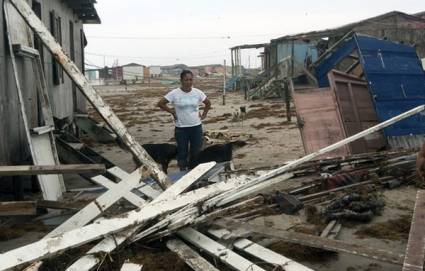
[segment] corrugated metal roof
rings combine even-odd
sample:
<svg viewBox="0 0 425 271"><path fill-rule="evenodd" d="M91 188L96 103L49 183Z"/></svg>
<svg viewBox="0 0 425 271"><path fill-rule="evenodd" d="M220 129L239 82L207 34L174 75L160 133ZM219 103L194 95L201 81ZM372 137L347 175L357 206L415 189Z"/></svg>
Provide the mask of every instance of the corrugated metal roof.
<svg viewBox="0 0 425 271"><path fill-rule="evenodd" d="M78 15L81 20L86 24L99 24L102 22L101 21L94 6L94 4L98 2L95 0L65 0L66 4L72 9L73 9L74 13Z"/></svg>
<svg viewBox="0 0 425 271"><path fill-rule="evenodd" d="M398 16L402 16L407 19L414 21L419 21L417 22L425 23L425 19L421 13L412 15L397 11L390 11L392 12L385 13L380 15L355 22L344 25L334 28L317 31L305 32L292 35L288 35L280 37L276 39L272 39L271 42L282 40L290 40L304 38L318 38L330 35L342 35L352 30L356 27L365 24L381 20L389 17Z"/></svg>

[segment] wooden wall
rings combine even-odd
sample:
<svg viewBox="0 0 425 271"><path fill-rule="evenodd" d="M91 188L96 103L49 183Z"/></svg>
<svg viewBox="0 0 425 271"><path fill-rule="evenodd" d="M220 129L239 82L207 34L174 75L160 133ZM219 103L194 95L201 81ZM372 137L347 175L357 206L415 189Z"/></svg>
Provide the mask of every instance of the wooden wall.
<svg viewBox="0 0 425 271"><path fill-rule="evenodd" d="M4 0L0 0L0 109L0 165L9 164L16 164L30 157L23 128L23 123L20 111L15 81L8 48L3 17L4 17L3 4ZM60 0L40 0L42 7L42 19L48 29L50 29L50 11L55 10L56 15L61 17L62 27L62 43L64 48L68 55L70 55L70 41L69 22L72 21L74 26L74 35L75 61L78 67L83 67L80 33L83 27L82 23L65 4ZM74 112L72 86L72 82L65 73L64 76L64 83L59 85L54 85L52 75L52 56L44 47L43 60L47 84L52 106L54 117L58 119L62 119L66 118L72 121ZM24 98L25 105L30 126L34 127L38 126L39 116L38 117L37 93L31 61L17 56L16 61ZM12 32L16 39L24 37L28 32L23 30L25 25L19 16L11 14L10 19L14 25ZM86 102L84 97L76 89L76 106L78 111L82 112L86 112ZM26 0L31 5L32 0Z"/></svg>

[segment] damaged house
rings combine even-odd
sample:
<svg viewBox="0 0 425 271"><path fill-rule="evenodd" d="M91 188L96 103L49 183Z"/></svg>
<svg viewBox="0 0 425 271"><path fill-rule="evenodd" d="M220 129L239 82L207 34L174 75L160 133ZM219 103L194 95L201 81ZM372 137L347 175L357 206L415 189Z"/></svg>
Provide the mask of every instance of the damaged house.
<svg viewBox="0 0 425 271"><path fill-rule="evenodd" d="M8 1L1 1L0 24L0 34L2 38L0 44L0 128L0 165L31 164L31 153L38 152L37 147L43 145L44 139L34 137L35 131L42 129L49 130L53 124L48 122L43 115L43 101L40 88L45 88L56 128L72 130L72 124L75 113L86 113L86 100L50 53L42 44L38 37L34 35L22 18L11 5ZM41 1L31 0L26 2L31 6L33 11L44 23L49 29L51 34L64 49L72 60L83 70L84 64L84 48L87 43L84 33L83 25L90 23L101 23L94 6L95 1L88 0L70 1L48 0ZM49 156L57 161L54 140L50 137L51 152ZM59 197L61 193L57 191L47 197L53 199ZM28 143L28 137L32 138L31 148ZM41 69L44 73L44 80L40 76ZM13 58L9 48L13 48ZM43 84L35 83L44 81ZM45 157L45 154L39 155Z"/></svg>
<svg viewBox="0 0 425 271"><path fill-rule="evenodd" d="M331 51L322 55L321 60L313 64L315 68L314 73L318 83L318 87L293 86L293 96L305 151L310 153L337 141L350 136L420 105L425 104L425 75L414 47L364 35L354 34L339 42ZM378 151L386 148L387 144L394 149L407 149L420 147L424 139L425 127L422 114L418 114L384 129L382 133L376 133L357 141L337 150L334 155L344 155Z"/></svg>
<svg viewBox="0 0 425 271"><path fill-rule="evenodd" d="M230 171L220 176L223 167L213 162L200 164L174 183L162 172L91 85L59 44L48 34L48 30L31 10L24 0L10 0L11 4L37 34L55 58L96 110L142 165L130 173L116 166L108 169L108 176L99 175L90 179L102 190L89 202L76 200L86 190L74 191L71 202L49 201L60 208L70 212L59 212L49 217L56 219L56 227L43 237L23 246L4 249L0 255L0 270L23 268L27 270L136 270L161 270L148 267L148 260L137 258L146 254L141 250L153 241L157 241L180 257L186 265L196 271L239 270L273 270L304 271L319 270L307 261L301 262L285 256L288 252L278 253L262 242L267 240L252 237L257 235L287 242L291 251L299 244L304 252L310 248L326 250L320 257L328 256L330 251L348 255L357 267L360 256L367 259L370 266L377 266L376 261L386 270L399 270L401 265L405 270L414 265L423 270L424 254L415 252L425 249L424 227L425 221L422 207L425 202L425 191L418 191L411 222L404 219L404 224L412 224L406 249L395 249L385 243L379 247L376 240L369 244L355 242L352 234L334 241L343 226L342 219L355 219L365 223L370 222L373 217L379 215L386 203L375 195L376 190L409 183L414 180L415 152L386 152L320 160L313 159L377 132L424 110L425 105L420 105L385 122L375 125L316 152L271 169L245 172ZM41 145L51 138L54 113L49 112L48 93L39 72L35 80L42 118L38 127L28 126L26 108L18 101L23 101L19 77L14 76L18 102L24 125L24 134L29 143L34 162L38 162L39 155L30 146ZM30 57L29 62L39 57L37 51L28 46L13 42L8 31L8 46L14 75L21 69L14 57ZM293 231L300 223L297 212L303 208L324 227ZM263 225L253 224L252 218L263 215L276 214L283 217L278 225L271 221ZM166 256L168 264L165 270L173 269L179 262ZM7 30L11 29L9 17L11 9L6 5ZM155 262L165 262L157 253L153 258ZM152 186L147 176L152 177L158 184ZM360 188L357 195L352 194L354 186ZM352 270L351 266L345 266L336 270ZM399 201L398 197L389 196L385 198ZM400 210L406 211L405 206L397 205ZM320 206L325 211L310 208ZM279 190L275 190L277 184L281 185ZM37 144L32 145L32 140L37 140ZM406 194L404 189L398 196Z"/></svg>
<svg viewBox="0 0 425 271"><path fill-rule="evenodd" d="M394 11L332 29L323 30L284 36L276 39L271 40L269 45L265 46L264 52L260 55L263 60L263 74L258 75L261 79L257 86L249 91L249 98L269 97L280 95L271 89L271 81L299 77L301 84L315 83L315 78L310 73L310 65L320 59L322 54L331 48L345 36L353 32L359 33L396 42L414 45L420 58L425 58L425 20L422 13L411 15L396 11Z"/></svg>

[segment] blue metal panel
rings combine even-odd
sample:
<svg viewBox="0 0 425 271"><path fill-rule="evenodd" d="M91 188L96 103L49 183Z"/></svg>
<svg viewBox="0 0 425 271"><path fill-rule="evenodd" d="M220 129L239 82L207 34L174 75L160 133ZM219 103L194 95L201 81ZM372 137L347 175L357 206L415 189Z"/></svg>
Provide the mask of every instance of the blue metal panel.
<svg viewBox="0 0 425 271"><path fill-rule="evenodd" d="M380 120L384 121L410 109L420 105L425 104L425 75L418 57L414 48L406 45L393 43L389 41L379 40L375 38L355 35L354 38L357 44L360 56L360 60L371 92L374 98L375 107ZM385 129L386 136L399 136L413 134L425 134L425 118L422 114L418 114L395 124Z"/></svg>
<svg viewBox="0 0 425 271"><path fill-rule="evenodd" d="M327 77L328 72L337 64L341 61L356 49L356 42L352 39L344 43L343 43L339 49L322 60L315 70L315 74L319 84L319 87L329 87L329 81Z"/></svg>

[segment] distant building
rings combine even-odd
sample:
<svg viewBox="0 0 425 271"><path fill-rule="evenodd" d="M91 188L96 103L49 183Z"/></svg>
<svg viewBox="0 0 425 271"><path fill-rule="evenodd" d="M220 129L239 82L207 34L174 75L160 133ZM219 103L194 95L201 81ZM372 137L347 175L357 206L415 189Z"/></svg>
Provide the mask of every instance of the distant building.
<svg viewBox="0 0 425 271"><path fill-rule="evenodd" d="M136 63L129 63L131 64L123 65L122 68L122 80L129 81L138 81L143 80L144 76L144 66Z"/></svg>
<svg viewBox="0 0 425 271"><path fill-rule="evenodd" d="M97 69L86 69L85 71L85 75L88 80L90 81L99 79L99 70Z"/></svg>
<svg viewBox="0 0 425 271"><path fill-rule="evenodd" d="M160 66L150 66L149 69L149 73L151 78L153 78L160 77L162 72L162 71Z"/></svg>
<svg viewBox="0 0 425 271"><path fill-rule="evenodd" d="M91 85L103 85L104 83L104 78L102 78L100 77L102 69L86 69L85 71L85 75Z"/></svg>
<svg viewBox="0 0 425 271"><path fill-rule="evenodd" d="M149 67L143 66L143 73L144 79L149 78L150 78L150 72Z"/></svg>
<svg viewBox="0 0 425 271"><path fill-rule="evenodd" d="M380 38L384 38L396 42L403 42L407 44L415 44L418 55L423 58L425 55L425 13L423 12L411 15L396 11L392 11L381 15L345 25L336 28L284 36L276 39L271 40L269 45L265 46L264 51L261 55L263 59L263 69L270 71L277 67L281 61L290 57L291 61L289 61L290 66L287 70L289 74L284 74L284 76L296 76L303 73L304 69L314 62L329 48L338 41L345 35L352 31Z"/></svg>

